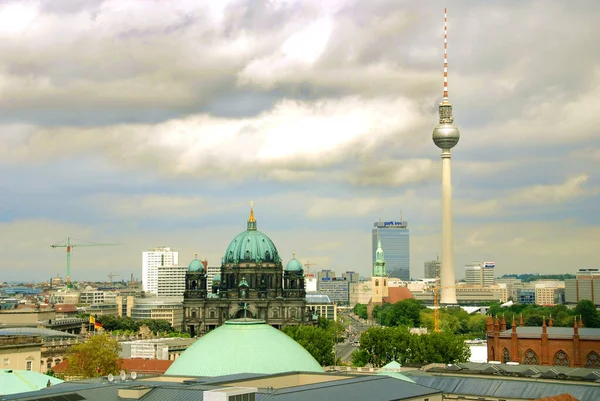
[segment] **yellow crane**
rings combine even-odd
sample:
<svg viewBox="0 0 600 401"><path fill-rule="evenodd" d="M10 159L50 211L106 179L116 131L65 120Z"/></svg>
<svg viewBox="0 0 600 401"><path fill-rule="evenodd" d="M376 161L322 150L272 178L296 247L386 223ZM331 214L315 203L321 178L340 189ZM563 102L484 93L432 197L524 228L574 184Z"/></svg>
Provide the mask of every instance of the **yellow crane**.
<svg viewBox="0 0 600 401"><path fill-rule="evenodd" d="M314 263L310 263L308 260L304 265L306 268L306 273L308 276L309 272L310 266L314 266L318 264Z"/></svg>
<svg viewBox="0 0 600 401"><path fill-rule="evenodd" d="M121 275L119 274L117 274L109 273L108 276L110 280L111 285L113 282L113 277L117 277Z"/></svg>
<svg viewBox="0 0 600 401"><path fill-rule="evenodd" d="M113 243L97 243L81 240L77 241L83 241L86 243L73 244L70 240L76 240L75 238L67 237L66 240L61 241L55 244L50 244L51 248L66 248L67 258L67 266L66 277L65 281L68 288L73 288L70 280L71 266L71 253L73 247L84 247L107 246L116 246L121 244Z"/></svg>

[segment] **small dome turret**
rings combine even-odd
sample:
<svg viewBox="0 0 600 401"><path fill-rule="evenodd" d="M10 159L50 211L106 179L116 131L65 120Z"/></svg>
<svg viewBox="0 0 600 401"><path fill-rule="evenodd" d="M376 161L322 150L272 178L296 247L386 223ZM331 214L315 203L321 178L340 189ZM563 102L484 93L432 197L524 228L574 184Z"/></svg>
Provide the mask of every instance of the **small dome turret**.
<svg viewBox="0 0 600 401"><path fill-rule="evenodd" d="M303 267L300 261L298 261L295 257L295 252L293 253L293 257L286 265L285 270L288 271L303 271Z"/></svg>
<svg viewBox="0 0 600 401"><path fill-rule="evenodd" d="M213 283L217 282L221 282L221 277L220 273L217 273L213 278Z"/></svg>
<svg viewBox="0 0 600 401"><path fill-rule="evenodd" d="M197 258L197 253L195 257L189 264L188 267L188 272L196 272L203 273L204 271L204 266L202 262Z"/></svg>

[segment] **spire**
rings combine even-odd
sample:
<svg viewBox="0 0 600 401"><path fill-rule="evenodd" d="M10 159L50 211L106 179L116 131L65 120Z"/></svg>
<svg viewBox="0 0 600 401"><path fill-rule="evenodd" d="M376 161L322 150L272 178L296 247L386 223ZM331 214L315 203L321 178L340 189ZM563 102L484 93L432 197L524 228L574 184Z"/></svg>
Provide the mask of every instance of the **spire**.
<svg viewBox="0 0 600 401"><path fill-rule="evenodd" d="M373 274L376 277L380 277L387 276L385 266L385 261L384 252L382 248L381 240L377 232L378 247L377 245L376 257Z"/></svg>
<svg viewBox="0 0 600 401"><path fill-rule="evenodd" d="M451 124L453 121L452 106L449 100L448 85L448 72L447 49L447 45L448 41L447 36L447 10L445 7L444 12L444 60L443 83L443 97L442 101L439 106L439 112L440 124L447 123Z"/></svg>
<svg viewBox="0 0 600 401"><path fill-rule="evenodd" d="M549 321L548 325L550 326L548 327L553 327L553 321L552 316L550 313Z"/></svg>
<svg viewBox="0 0 600 401"><path fill-rule="evenodd" d="M252 231L257 230L257 226L255 217L254 216L253 205L253 201L251 201L250 204L250 214L247 225L247 229L248 231Z"/></svg>
<svg viewBox="0 0 600 401"><path fill-rule="evenodd" d="M583 328L584 327L582 315L580 315L579 326L581 328Z"/></svg>
<svg viewBox="0 0 600 401"><path fill-rule="evenodd" d="M523 327L524 326L524 322L523 315L521 312L519 325Z"/></svg>
<svg viewBox="0 0 600 401"><path fill-rule="evenodd" d="M514 314L512 318L511 329L512 333L516 333L517 332L516 328L517 330L517 326Z"/></svg>

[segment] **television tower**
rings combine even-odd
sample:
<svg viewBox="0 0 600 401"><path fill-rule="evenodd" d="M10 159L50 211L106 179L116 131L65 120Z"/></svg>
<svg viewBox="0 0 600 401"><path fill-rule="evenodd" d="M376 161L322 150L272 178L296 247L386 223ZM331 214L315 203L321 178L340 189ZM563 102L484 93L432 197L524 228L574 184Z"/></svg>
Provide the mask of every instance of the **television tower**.
<svg viewBox="0 0 600 401"><path fill-rule="evenodd" d="M447 52L447 10L444 8L444 88L442 101L439 105L439 124L434 128L432 137L435 144L441 149L442 169L442 243L440 274L441 278L441 296L440 303L446 305L457 304L455 284L454 250L453 231L452 204L451 165L451 149L459 142L460 134L458 129L453 123L452 106L448 97L448 75Z"/></svg>

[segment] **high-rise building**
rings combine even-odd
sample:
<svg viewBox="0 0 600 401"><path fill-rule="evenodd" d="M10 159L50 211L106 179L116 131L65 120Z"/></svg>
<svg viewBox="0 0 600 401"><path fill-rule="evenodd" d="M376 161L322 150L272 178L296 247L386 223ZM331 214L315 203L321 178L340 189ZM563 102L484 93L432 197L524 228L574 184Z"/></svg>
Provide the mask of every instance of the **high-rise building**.
<svg viewBox="0 0 600 401"><path fill-rule="evenodd" d="M158 274L157 289L157 295L160 297L183 297L185 289L185 279L187 270L187 266L159 266L157 269Z"/></svg>
<svg viewBox="0 0 600 401"><path fill-rule="evenodd" d="M360 280L360 278L359 273L352 271L348 271L344 273L342 273L342 277L348 281L354 283L359 282Z"/></svg>
<svg viewBox="0 0 600 401"><path fill-rule="evenodd" d="M495 284L495 277L494 273L495 263L493 262L474 262L470 264L465 266L465 282L468 284L486 286L490 286Z"/></svg>
<svg viewBox="0 0 600 401"><path fill-rule="evenodd" d="M442 232L441 273L441 295L440 304L457 304L455 284L454 249L453 234L452 201L451 166L451 149L459 142L460 134L458 129L453 123L452 105L449 100L448 93L447 35L447 17L445 8L444 19L444 88L442 101L439 105L439 124L434 128L432 136L435 145L441 149L442 169Z"/></svg>
<svg viewBox="0 0 600 401"><path fill-rule="evenodd" d="M410 233L406 221L380 221L374 223L374 227L372 231L372 259L373 265L375 265L378 240L381 240L381 244L386 254L386 270L389 277L399 278L406 281L410 280Z"/></svg>
<svg viewBox="0 0 600 401"><path fill-rule="evenodd" d="M427 261L424 264L424 278L435 278L440 277L440 271L441 263L438 258L437 260Z"/></svg>
<svg viewBox="0 0 600 401"><path fill-rule="evenodd" d="M575 304L582 300L590 300L600 307L600 269L579 269L575 279L565 279L565 300L567 304Z"/></svg>
<svg viewBox="0 0 600 401"><path fill-rule="evenodd" d="M158 294L158 267L173 266L178 266L178 252L172 250L168 247L153 248L143 253L142 258L142 277L143 291L149 293Z"/></svg>

